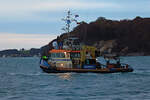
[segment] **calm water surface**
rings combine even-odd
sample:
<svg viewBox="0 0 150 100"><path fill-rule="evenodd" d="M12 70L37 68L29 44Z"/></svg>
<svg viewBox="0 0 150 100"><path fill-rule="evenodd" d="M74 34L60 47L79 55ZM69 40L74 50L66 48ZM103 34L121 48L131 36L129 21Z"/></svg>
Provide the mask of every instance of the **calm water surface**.
<svg viewBox="0 0 150 100"><path fill-rule="evenodd" d="M140 56L142 57L122 57L123 62L129 64L135 69L134 72L128 73L122 73L102 74L88 73L84 74L76 73L52 74L43 73L39 67L38 62L39 62L39 58L0 58L0 100L150 100L150 57L148 56L144 57Z"/></svg>

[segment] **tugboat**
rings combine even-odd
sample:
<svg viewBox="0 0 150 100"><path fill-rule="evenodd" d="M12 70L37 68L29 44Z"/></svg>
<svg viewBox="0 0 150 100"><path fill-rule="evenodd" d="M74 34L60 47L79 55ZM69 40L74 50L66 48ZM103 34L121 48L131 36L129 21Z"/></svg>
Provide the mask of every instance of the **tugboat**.
<svg viewBox="0 0 150 100"><path fill-rule="evenodd" d="M54 41L53 44L54 49L49 50L48 54L50 55L46 56L42 56L40 62L40 67L44 72L51 73L63 73L70 72L85 73L89 72L98 73L106 73L123 72L131 72L134 70L127 64L121 64L120 62L120 58L117 56L107 56L105 55L104 57L107 63L106 65L100 64L96 59L97 56L96 51L97 50L95 47L83 45L80 41L80 39L76 37L69 37L68 35L68 38L63 40L63 44L62 42L61 45L58 45L57 41ZM71 21L73 21L77 22L77 20L71 18L71 14L69 10L66 19L62 19L67 23L66 26L69 35L69 29ZM116 60L116 63L110 63L111 58Z"/></svg>

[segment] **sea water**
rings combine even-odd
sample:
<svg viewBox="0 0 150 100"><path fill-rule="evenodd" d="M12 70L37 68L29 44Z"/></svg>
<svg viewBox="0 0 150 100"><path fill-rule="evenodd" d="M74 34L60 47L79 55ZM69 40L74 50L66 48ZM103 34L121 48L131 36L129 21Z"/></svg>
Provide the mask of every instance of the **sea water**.
<svg viewBox="0 0 150 100"><path fill-rule="evenodd" d="M52 74L43 73L39 66L39 58L31 57L19 58L21 57L15 58L0 58L0 100L150 100L150 57L148 56L140 56L136 57L121 57L122 62L130 64L134 69L134 72L124 73L111 73L107 74L85 73L70 73Z"/></svg>

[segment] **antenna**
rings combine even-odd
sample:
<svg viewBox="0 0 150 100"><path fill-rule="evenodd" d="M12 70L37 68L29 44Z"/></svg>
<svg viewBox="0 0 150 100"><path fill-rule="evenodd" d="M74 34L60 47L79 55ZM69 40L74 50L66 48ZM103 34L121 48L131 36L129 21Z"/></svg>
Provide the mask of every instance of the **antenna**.
<svg viewBox="0 0 150 100"><path fill-rule="evenodd" d="M69 37L70 31L70 26L72 22L74 22L78 23L76 18L80 16L78 15L74 15L74 19L73 16L73 14L69 11L71 10L68 10L67 15L66 17L61 20L65 21L66 24L64 28L61 29L68 33L68 37Z"/></svg>

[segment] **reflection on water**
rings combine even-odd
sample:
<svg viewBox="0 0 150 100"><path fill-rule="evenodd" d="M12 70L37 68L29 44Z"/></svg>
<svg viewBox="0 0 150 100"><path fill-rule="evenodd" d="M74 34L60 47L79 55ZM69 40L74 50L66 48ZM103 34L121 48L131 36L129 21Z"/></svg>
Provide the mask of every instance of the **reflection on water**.
<svg viewBox="0 0 150 100"><path fill-rule="evenodd" d="M71 73L61 73L57 75L59 76L59 78L66 80L70 80L71 78Z"/></svg>

